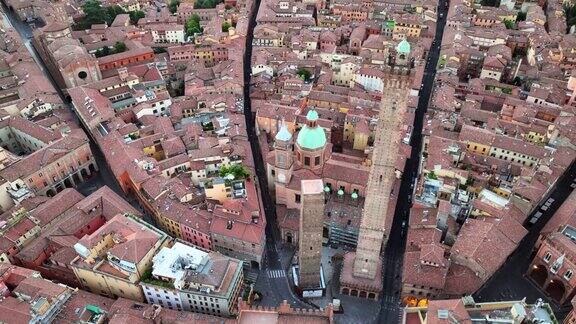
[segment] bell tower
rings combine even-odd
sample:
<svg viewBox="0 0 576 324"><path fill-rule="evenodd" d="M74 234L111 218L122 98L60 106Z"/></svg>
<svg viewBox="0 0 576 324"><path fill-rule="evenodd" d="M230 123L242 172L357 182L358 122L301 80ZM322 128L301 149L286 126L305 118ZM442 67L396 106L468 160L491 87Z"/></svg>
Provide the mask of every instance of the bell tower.
<svg viewBox="0 0 576 324"><path fill-rule="evenodd" d="M396 48L396 54L395 59L394 61L395 65L407 66L410 65L411 61L411 55L410 57L411 48L410 44L405 38L401 41L400 41Z"/></svg>
<svg viewBox="0 0 576 324"><path fill-rule="evenodd" d="M279 130L275 137L274 149L275 157L274 165L275 173L275 181L285 184L290 182L293 165L293 150L292 135L289 131L283 119Z"/></svg>

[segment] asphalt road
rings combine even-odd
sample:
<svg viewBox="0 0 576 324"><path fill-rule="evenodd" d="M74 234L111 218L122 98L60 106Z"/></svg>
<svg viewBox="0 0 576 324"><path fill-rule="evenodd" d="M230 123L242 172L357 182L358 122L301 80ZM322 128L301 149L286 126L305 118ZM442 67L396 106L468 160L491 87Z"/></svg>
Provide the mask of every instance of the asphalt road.
<svg viewBox="0 0 576 324"><path fill-rule="evenodd" d="M398 323L401 317L400 306L400 294L403 256L405 248L407 227L402 225L403 221L407 224L411 205L412 185L418 174L422 143L422 132L423 122L427 109L434 83L435 74L446 20L446 16L448 9L447 2L440 1L438 9L438 17L435 37L427 59L422 88L419 93L419 99L414 121L411 143L412 149L410 158L406 162L395 212L389 239L383 255L383 287L379 319L379 323Z"/></svg>
<svg viewBox="0 0 576 324"><path fill-rule="evenodd" d="M244 61L244 111L248 136L250 142L259 186L267 222L265 231L266 235L266 245L265 254L261 266L262 270L259 275L264 277L259 279L267 281L267 285L272 289L266 292L274 295L274 299L279 301L286 300L294 306L301 308L311 308L311 306L303 302L293 293L287 277L277 278L271 279L266 276L267 270L282 270L281 257L279 250L281 242L275 210L275 203L267 189L266 171L257 135L255 129L255 112L252 112L251 105L250 91L251 69L252 46L253 32L256 25L256 18L260 4L260 0L255 0L253 5L252 12L249 22L245 48Z"/></svg>

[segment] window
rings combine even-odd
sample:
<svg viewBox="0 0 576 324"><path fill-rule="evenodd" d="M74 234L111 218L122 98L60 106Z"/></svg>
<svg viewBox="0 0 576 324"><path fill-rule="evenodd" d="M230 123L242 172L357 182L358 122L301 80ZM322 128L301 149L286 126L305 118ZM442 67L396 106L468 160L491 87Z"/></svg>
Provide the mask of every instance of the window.
<svg viewBox="0 0 576 324"><path fill-rule="evenodd" d="M319 165L320 163L320 156L316 156L315 159L315 165Z"/></svg>
<svg viewBox="0 0 576 324"><path fill-rule="evenodd" d="M295 194L295 201L296 203L300 203L301 201L301 195L299 194Z"/></svg>
<svg viewBox="0 0 576 324"><path fill-rule="evenodd" d="M573 271L572 270L568 270L564 275L564 277L566 280L570 280L573 274Z"/></svg>
<svg viewBox="0 0 576 324"><path fill-rule="evenodd" d="M545 258L543 258L546 263L548 263L550 261L551 257L551 253L549 252L547 252L544 257Z"/></svg>
<svg viewBox="0 0 576 324"><path fill-rule="evenodd" d="M310 159L309 157L305 157L304 160L304 165L309 166L310 164Z"/></svg>

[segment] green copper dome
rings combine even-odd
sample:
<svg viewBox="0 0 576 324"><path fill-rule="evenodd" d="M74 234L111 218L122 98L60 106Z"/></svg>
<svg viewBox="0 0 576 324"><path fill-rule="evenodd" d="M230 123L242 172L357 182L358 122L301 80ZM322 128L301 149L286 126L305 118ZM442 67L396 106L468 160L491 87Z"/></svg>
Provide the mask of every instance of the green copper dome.
<svg viewBox="0 0 576 324"><path fill-rule="evenodd" d="M316 110L314 109L310 109L307 114L306 117L307 120L310 121L315 121L319 119L319 116Z"/></svg>
<svg viewBox="0 0 576 324"><path fill-rule="evenodd" d="M326 144L326 135L323 128L319 126L314 127L310 127L305 125L298 134L297 141L298 145L302 148L306 149L313 150L324 147Z"/></svg>
<svg viewBox="0 0 576 324"><path fill-rule="evenodd" d="M409 43L406 39L403 39L397 46L397 52L403 54L409 54L411 49L411 47Z"/></svg>
<svg viewBox="0 0 576 324"><path fill-rule="evenodd" d="M275 138L277 141L283 141L287 142L291 140L292 136L287 127L283 122L280 128L280 129L276 135Z"/></svg>

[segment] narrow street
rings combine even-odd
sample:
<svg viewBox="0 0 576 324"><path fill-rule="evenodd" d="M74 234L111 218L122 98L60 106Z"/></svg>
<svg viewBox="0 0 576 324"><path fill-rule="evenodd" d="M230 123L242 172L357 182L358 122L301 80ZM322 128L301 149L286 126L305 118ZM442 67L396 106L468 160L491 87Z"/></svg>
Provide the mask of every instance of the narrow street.
<svg viewBox="0 0 576 324"><path fill-rule="evenodd" d="M265 211L266 221L266 243L265 254L261 265L260 278L269 289L266 293L266 298L271 298L273 302L287 300L293 307L304 308L311 308L311 306L303 302L293 293L287 276L276 278L271 278L268 276L269 270L272 271L284 270L282 259L279 249L281 250L281 241L278 231L278 226L275 209L275 204L267 188L266 171L258 139L255 128L255 112L252 112L251 105L250 91L253 31L256 25L256 18L260 4L260 0L255 0L251 12L246 39L244 58L244 111L248 136L251 146L260 192Z"/></svg>
<svg viewBox="0 0 576 324"><path fill-rule="evenodd" d="M406 161L397 202L396 208L389 239L383 255L383 287L379 319L378 323L398 323L401 317L400 300L401 281L403 257L406 241L407 227L402 226L403 221L407 223L411 204L412 184L417 176L422 144L422 134L423 122L427 109L433 87L436 70L446 19L448 8L447 2L440 1L438 8L438 17L435 37L427 59L424 76L422 81L423 86L419 94L419 99L414 121L411 143L412 149L410 158Z"/></svg>

